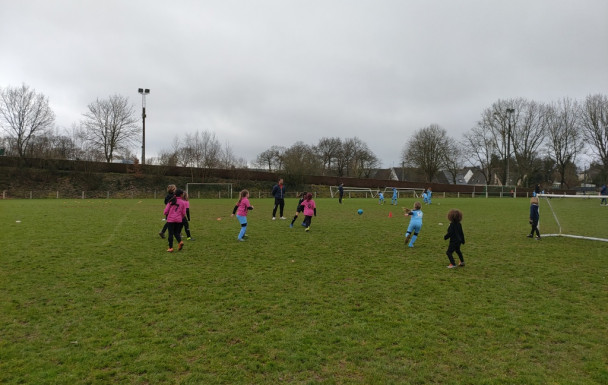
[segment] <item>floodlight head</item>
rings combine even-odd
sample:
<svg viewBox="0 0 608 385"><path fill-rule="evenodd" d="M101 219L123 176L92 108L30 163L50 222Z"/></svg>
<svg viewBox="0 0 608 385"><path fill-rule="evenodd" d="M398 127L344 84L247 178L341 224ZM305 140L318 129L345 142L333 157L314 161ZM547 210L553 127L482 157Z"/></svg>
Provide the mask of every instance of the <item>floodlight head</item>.
<svg viewBox="0 0 608 385"><path fill-rule="evenodd" d="M144 90L145 94L149 94L150 92L150 90L148 89L146 89Z"/></svg>
<svg viewBox="0 0 608 385"><path fill-rule="evenodd" d="M140 88L139 87L138 91L141 95L144 91L144 89Z"/></svg>

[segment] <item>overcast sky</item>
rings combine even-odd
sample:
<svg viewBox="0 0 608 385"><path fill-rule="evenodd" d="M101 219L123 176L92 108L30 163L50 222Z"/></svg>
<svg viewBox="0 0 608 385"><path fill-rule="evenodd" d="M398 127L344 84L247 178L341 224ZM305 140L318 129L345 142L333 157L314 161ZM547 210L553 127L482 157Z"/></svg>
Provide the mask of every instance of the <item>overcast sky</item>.
<svg viewBox="0 0 608 385"><path fill-rule="evenodd" d="M127 97L140 112L142 100L136 89L147 87L146 158L170 149L175 136L207 130L232 147L234 154L251 162L271 145L292 146L297 140L314 146L321 137L361 138L387 167L399 164L403 146L416 130L437 123L457 140L477 122L483 110L498 100L521 97L540 102L551 102L567 96L582 101L589 94L608 93L608 1L604 0L248 0L109 0L99 1L77 0L0 0L0 87L27 85L48 97L59 129L69 129L81 119L91 101L117 94ZM133 152L141 156L141 148L134 148Z"/></svg>

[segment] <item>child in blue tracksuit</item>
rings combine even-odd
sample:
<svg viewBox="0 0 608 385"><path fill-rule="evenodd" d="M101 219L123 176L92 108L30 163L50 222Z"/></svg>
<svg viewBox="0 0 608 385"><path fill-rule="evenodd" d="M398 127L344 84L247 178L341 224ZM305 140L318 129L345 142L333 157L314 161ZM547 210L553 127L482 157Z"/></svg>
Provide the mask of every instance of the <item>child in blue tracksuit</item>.
<svg viewBox="0 0 608 385"><path fill-rule="evenodd" d="M378 204L384 204L384 196L382 192L379 192L378 195L378 200L379 198Z"/></svg>
<svg viewBox="0 0 608 385"><path fill-rule="evenodd" d="M405 243L412 249L416 240L421 229L422 225L423 212L421 210L421 206L420 202L415 202L413 210L407 209L406 207L404 215L411 217L409 225L405 235Z"/></svg>
<svg viewBox="0 0 608 385"><path fill-rule="evenodd" d="M397 205L397 203L398 193L396 188L393 188L393 193L391 201L391 205Z"/></svg>
<svg viewBox="0 0 608 385"><path fill-rule="evenodd" d="M536 232L536 239L539 240L541 239L540 234L538 227L539 217L539 201L537 196L533 196L530 200L530 209L529 222L532 228L530 234L526 237L533 238Z"/></svg>

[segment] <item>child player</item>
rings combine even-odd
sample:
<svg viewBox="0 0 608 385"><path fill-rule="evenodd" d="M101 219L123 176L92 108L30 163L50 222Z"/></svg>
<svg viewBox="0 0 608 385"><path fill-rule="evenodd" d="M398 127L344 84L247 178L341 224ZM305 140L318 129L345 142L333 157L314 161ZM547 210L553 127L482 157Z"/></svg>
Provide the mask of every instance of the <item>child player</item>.
<svg viewBox="0 0 608 385"><path fill-rule="evenodd" d="M422 225L423 212L421 210L421 206L420 202L415 202L413 210L405 208L404 216L411 216L409 225L405 235L405 243L411 248L413 248L418 235L421 229Z"/></svg>
<svg viewBox="0 0 608 385"><path fill-rule="evenodd" d="M298 217L299 213L304 211L303 201L304 201L307 195L307 192L304 192L300 194L300 198L297 205L297 210L290 224L290 228L293 228L293 225L295 221ZM304 222L302 225L304 226Z"/></svg>
<svg viewBox="0 0 608 385"><path fill-rule="evenodd" d="M447 267L451 269L456 267L455 261L453 257L453 252L456 252L460 261L459 266L464 268L465 264L462 253L459 246L466 243L461 224L462 218L462 211L455 209L453 209L448 212L447 218L451 222L447 230L447 234L444 236L444 240L450 239L446 253L449 259L450 263Z"/></svg>
<svg viewBox="0 0 608 385"><path fill-rule="evenodd" d="M304 207L303 212L305 216L304 222L306 226L306 227L305 231L309 232L312 218L313 215L316 216L316 205L313 199L312 198L312 193L308 193L306 196L305 200L303 201L303 205Z"/></svg>
<svg viewBox="0 0 608 385"><path fill-rule="evenodd" d="M537 196L533 196L530 200L530 207L529 222L531 226L531 231L527 238L533 238L536 232L536 239L539 240L541 239L540 234L538 227L539 217L539 201Z"/></svg>
<svg viewBox="0 0 608 385"><path fill-rule="evenodd" d="M189 197L187 192L184 192L182 197L182 201L186 208L186 215L183 219L183 227L186 234L186 239L189 240L194 240L191 236L190 230L189 228L190 214L190 210Z"/></svg>
<svg viewBox="0 0 608 385"><path fill-rule="evenodd" d="M391 201L391 205L395 205L399 204L397 202L398 194L397 189L393 187L392 190L393 193Z"/></svg>
<svg viewBox="0 0 608 385"><path fill-rule="evenodd" d="M247 217L248 211L253 210L253 206L251 206L249 200L248 201L249 194L248 190L245 189L240 192L240 198L233 210L232 216L236 215L237 218L241 226L241 229L238 235L237 239L242 242L244 239L247 227Z"/></svg>
<svg viewBox="0 0 608 385"><path fill-rule="evenodd" d="M164 214L167 218L168 236L168 246L169 244L168 252L173 252L173 238L175 237L178 242L178 250L182 250L184 244L181 237L181 231L183 218L186 216L186 208L181 199L177 199L182 195L183 191L178 189L165 208Z"/></svg>
<svg viewBox="0 0 608 385"><path fill-rule="evenodd" d="M384 203L384 194L381 192L379 192L378 195L378 200L379 198L378 203L379 205L383 205Z"/></svg>
<svg viewBox="0 0 608 385"><path fill-rule="evenodd" d="M169 202L175 195L176 187L174 184L170 184L167 188L167 194L165 198L164 197L164 201L165 207ZM159 233L158 233L161 238L165 238L165 232L167 231L168 225L165 217L165 223L163 227Z"/></svg>

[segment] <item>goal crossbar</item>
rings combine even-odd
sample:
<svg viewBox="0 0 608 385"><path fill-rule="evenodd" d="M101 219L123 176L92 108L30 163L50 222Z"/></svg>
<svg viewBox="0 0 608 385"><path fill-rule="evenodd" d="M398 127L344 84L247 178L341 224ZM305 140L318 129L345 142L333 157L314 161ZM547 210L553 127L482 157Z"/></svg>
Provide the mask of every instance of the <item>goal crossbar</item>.
<svg viewBox="0 0 608 385"><path fill-rule="evenodd" d="M186 191L190 196L190 186L197 186L195 185L204 186L222 186L226 187L230 198L232 199L233 193L232 183L198 183L192 182L194 183L187 183L186 186ZM221 197L221 194L218 193L218 196Z"/></svg>
<svg viewBox="0 0 608 385"><path fill-rule="evenodd" d="M349 192L366 193L370 193L370 194L373 199L376 195L378 191L376 190L372 190L371 188L353 187L343 187L343 191L346 193ZM334 195L338 192L338 186L330 186L330 194L333 199Z"/></svg>

